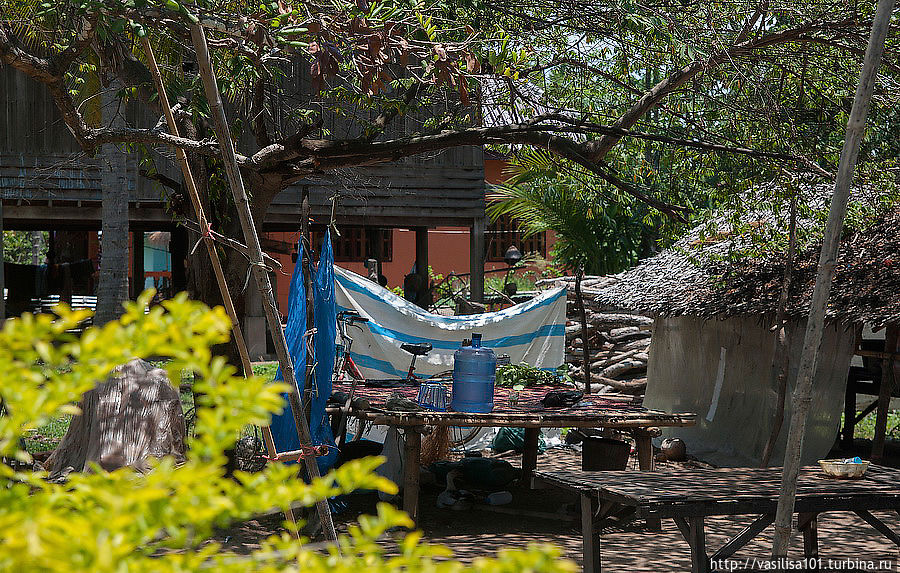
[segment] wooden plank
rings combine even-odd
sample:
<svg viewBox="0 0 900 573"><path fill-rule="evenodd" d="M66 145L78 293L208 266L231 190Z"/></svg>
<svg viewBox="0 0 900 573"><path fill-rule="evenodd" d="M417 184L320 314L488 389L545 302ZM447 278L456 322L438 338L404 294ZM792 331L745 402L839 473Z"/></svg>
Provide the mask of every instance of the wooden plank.
<svg viewBox="0 0 900 573"><path fill-rule="evenodd" d="M712 555L711 560L714 561L721 559L725 559L731 556L769 526L774 520L774 514L770 513L761 515L745 528L736 536L730 540Z"/></svg>
<svg viewBox="0 0 900 573"><path fill-rule="evenodd" d="M601 545L600 532L598 531L595 535L593 521L593 498L587 494L580 495L581 503L581 521L583 545L583 569L585 573L599 573L601 570L601 555L600 551Z"/></svg>

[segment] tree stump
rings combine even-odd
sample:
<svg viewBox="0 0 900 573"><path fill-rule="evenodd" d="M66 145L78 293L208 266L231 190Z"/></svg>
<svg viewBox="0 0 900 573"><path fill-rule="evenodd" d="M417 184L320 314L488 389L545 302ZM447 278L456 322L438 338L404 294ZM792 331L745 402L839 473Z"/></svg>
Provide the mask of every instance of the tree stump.
<svg viewBox="0 0 900 573"><path fill-rule="evenodd" d="M111 471L127 465L143 472L149 469L148 458L172 455L179 463L185 460L185 423L178 390L172 386L165 371L139 359L135 359L115 369L107 380L84 394L79 406L81 414L73 417L68 430L57 449L47 459L45 466L53 477L66 475L72 471L90 471L90 463L96 463L105 470Z"/></svg>

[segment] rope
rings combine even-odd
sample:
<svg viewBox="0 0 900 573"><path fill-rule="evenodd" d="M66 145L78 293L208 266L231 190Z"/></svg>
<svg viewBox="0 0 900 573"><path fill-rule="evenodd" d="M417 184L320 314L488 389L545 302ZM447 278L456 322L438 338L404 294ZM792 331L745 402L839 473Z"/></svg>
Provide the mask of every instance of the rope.
<svg viewBox="0 0 900 573"><path fill-rule="evenodd" d="M214 240L213 233L211 226L208 222L207 224L206 231L202 233L202 234L191 250L189 255L193 255L199 246L205 239L209 239Z"/></svg>

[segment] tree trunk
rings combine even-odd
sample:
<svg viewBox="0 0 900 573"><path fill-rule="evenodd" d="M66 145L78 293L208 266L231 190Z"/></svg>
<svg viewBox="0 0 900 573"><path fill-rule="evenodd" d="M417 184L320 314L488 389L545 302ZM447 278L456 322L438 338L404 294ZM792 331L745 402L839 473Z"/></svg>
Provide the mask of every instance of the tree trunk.
<svg viewBox="0 0 900 573"><path fill-rule="evenodd" d="M773 558L785 557L788 550L805 427L811 399L812 385L825 324L825 314L838 252L840 237L849 199L849 192L861 141L864 134L868 109L883 54L885 38L889 27L894 0L879 0L856 93L848 122L826 229L819 261L817 278L812 297L804 342L793 397L793 413L787 440L781 490L777 508L772 553Z"/></svg>
<svg viewBox="0 0 900 573"><path fill-rule="evenodd" d="M178 391L170 382L165 371L137 358L114 371L107 380L85 394L79 404L82 413L74 417L60 444L46 461L46 467L51 474L62 477L72 471L87 471L91 462L97 463L108 472L128 465L143 472L149 469L148 458L172 455L178 463L185 460L185 424Z"/></svg>
<svg viewBox="0 0 900 573"><path fill-rule="evenodd" d="M94 318L94 324L102 324L118 318L123 312L122 303L128 300L129 204L125 155L120 149L113 145L107 145L101 158L102 217L101 255L96 314ZM110 104L107 109L115 110L115 104Z"/></svg>

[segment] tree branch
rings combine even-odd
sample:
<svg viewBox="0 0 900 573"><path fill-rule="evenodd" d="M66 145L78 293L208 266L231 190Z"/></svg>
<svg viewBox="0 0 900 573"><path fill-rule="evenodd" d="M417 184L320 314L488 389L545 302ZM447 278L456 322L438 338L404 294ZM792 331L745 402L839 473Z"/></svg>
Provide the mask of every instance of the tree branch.
<svg viewBox="0 0 900 573"><path fill-rule="evenodd" d="M740 57L769 46L793 41L801 36L822 30L839 28L858 23L849 20L838 22L808 22L800 26L739 43L725 50L720 51L702 60L693 61L655 85L614 123L613 127L625 129L631 128L647 113L666 97L678 89L685 83L702 71L716 67L734 58ZM607 135L590 145L590 158L595 161L601 161L620 139L621 135Z"/></svg>

